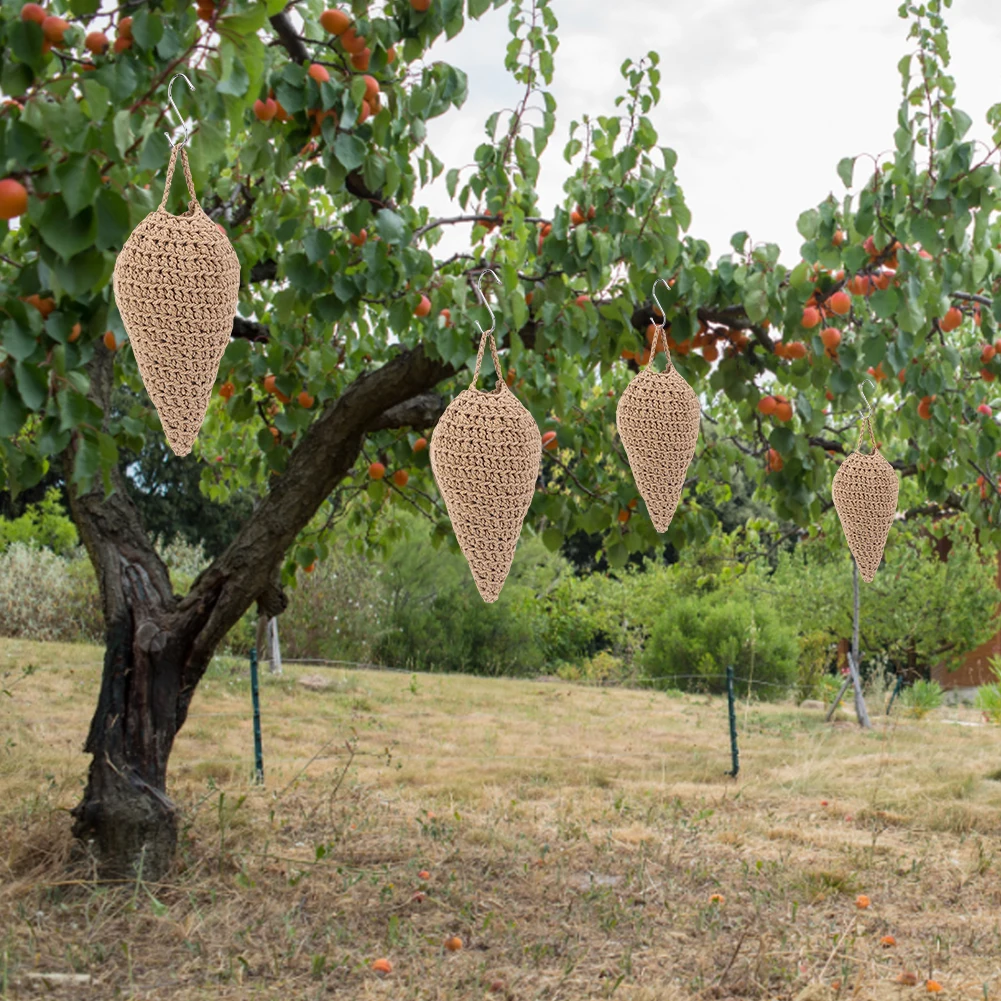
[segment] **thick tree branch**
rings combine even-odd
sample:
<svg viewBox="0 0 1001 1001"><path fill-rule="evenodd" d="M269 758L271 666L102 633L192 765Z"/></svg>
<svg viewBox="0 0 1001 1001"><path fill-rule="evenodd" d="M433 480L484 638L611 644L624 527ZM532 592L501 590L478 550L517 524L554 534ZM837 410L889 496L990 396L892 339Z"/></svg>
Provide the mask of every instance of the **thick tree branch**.
<svg viewBox="0 0 1001 1001"><path fill-rule="evenodd" d="M368 425L367 431L373 431L409 427L423 429L434 427L446 408L446 403L442 397L435 393L422 393L408 400L389 408Z"/></svg>
<svg viewBox="0 0 1001 1001"><path fill-rule="evenodd" d="M241 339L263 343L269 341L270 331L266 325L237 316L233 320L233 328L231 336L236 339Z"/></svg>
<svg viewBox="0 0 1001 1001"><path fill-rule="evenodd" d="M289 7L281 12L271 17L270 21L281 43L295 62L302 64L309 60L309 55L305 45L293 24L289 15Z"/></svg>

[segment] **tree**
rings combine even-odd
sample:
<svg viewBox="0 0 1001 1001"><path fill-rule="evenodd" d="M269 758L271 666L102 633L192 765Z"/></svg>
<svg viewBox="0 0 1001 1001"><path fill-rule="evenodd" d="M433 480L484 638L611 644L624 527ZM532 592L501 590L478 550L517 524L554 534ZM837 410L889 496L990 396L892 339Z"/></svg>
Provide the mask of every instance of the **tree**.
<svg viewBox="0 0 1001 1001"><path fill-rule="evenodd" d="M996 147L984 156L966 136L971 122L954 104L942 0L902 5L916 50L901 62L903 92L893 155L853 189L867 158L841 160L837 170L848 191L801 214L802 262L786 267L778 247L735 234L731 252L711 262L708 244L693 237L672 149L661 146L648 114L660 96L657 54L622 64L624 90L611 113L571 123L564 154L572 169L562 205L538 205L539 158L556 126L556 103L549 91L558 39L550 0L511 0L506 66L524 90L513 112L491 114L472 166L446 169L425 142L426 123L466 99L466 77L447 63L421 61L430 44L503 0L433 0L427 13L395 0L376 10L354 0L352 30L338 37L278 4L231 0L222 7L130 3L112 49L104 51L114 15L96 14L97 0L52 0L67 23L42 27L8 3L0 11L2 111L3 215L19 220L0 232L0 464L7 489L27 490L55 465L68 482L72 514L101 581L108 643L101 692L86 746L94 758L73 830L92 844L104 873L163 873L176 845L177 815L166 793L167 757L217 642L255 601L261 614L278 615L297 568L323 558L338 518L378 527L382 507L402 503L433 520L439 540L450 535L420 444L454 391L467 385L480 310L471 285L488 265L498 273L499 331L509 381L545 430L557 431L528 520L552 550L576 531L599 535L610 567L667 542L679 549L709 533L738 468L782 518L838 531L829 503L836 461L853 448L859 380L870 367L881 391L875 426L904 482L905 505L967 510L984 532L995 533L1001 509L995 474L1001 430L976 408L986 401L1001 363L986 347L1000 317ZM167 158L165 84L182 65L196 86L187 109L198 126L191 147L193 173L206 210L228 231L240 258L245 285L215 399L199 441L203 491L213 500L255 491L261 498L232 541L183 597L175 595L117 468L119 452L159 432L111 297L109 281L116 253L135 224L156 205ZM652 282L669 277L665 307L674 362L707 400L706 416L720 431L697 452L683 503L664 541L645 517L613 430L616 398L648 351ZM438 220L421 205L421 187L442 172L462 211ZM434 250L445 226L469 226L469 250L445 257ZM405 477L367 480L375 459ZM115 388L132 394L127 412L110 407ZM988 114L995 145L1001 138L1001 105ZM791 397L790 408L760 403L775 391Z"/></svg>

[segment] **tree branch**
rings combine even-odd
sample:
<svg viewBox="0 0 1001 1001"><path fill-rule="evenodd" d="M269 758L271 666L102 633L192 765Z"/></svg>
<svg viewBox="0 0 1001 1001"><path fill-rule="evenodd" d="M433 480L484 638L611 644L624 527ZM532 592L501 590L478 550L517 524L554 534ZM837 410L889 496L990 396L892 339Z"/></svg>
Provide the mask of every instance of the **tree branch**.
<svg viewBox="0 0 1001 1001"><path fill-rule="evenodd" d="M289 15L290 6L270 18L270 22L275 30L279 40L294 61L300 64L306 63L309 59L308 51L292 22Z"/></svg>
<svg viewBox="0 0 1001 1001"><path fill-rule="evenodd" d="M444 412L446 404L443 398L435 393L423 393L387 409L367 426L367 430L371 431L409 427L425 429L434 426Z"/></svg>

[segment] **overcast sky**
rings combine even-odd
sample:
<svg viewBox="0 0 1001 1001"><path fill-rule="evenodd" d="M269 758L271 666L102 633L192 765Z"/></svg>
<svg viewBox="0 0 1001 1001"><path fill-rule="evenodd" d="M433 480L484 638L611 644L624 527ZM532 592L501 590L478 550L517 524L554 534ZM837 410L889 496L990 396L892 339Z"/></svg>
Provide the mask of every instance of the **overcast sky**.
<svg viewBox="0 0 1001 1001"><path fill-rule="evenodd" d="M544 160L540 185L544 213L561 200L567 168L561 154L570 121L584 114L610 114L622 84L618 66L655 48L661 55L662 101L652 115L662 145L672 146L680 156L676 170L693 216L691 234L710 241L714 258L726 250L732 233L746 229L755 241L779 242L784 262L796 261L801 240L794 227L799 213L833 192L840 198L845 191L834 170L840 157L890 149L901 94L896 62L914 46L906 39L908 24L897 17L898 0L693 0L683 3L648 0L555 0L552 7L560 22L553 91L558 102L556 130ZM468 75L470 94L464 108L430 124L429 142L446 167L467 164L484 137L483 121L495 110L513 105L520 91L503 68L508 11L502 7L469 24L456 39L438 44L430 55L461 67ZM985 110L1001 99L1001 3L997 0L957 0L948 15L958 106L974 118L973 135L986 140ZM440 182L424 194L434 213L456 213ZM469 232L447 236L446 250L458 249Z"/></svg>

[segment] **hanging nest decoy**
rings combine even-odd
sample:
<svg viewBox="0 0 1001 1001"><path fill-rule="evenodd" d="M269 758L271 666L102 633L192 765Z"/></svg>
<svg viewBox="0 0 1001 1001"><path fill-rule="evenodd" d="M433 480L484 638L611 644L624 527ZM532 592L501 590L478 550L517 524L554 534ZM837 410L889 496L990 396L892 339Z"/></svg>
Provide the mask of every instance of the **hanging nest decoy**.
<svg viewBox="0 0 1001 1001"><path fill-rule="evenodd" d="M185 149L174 145L171 153L161 205L135 228L117 258L114 270L114 293L145 387L158 413L170 448L180 457L189 453L206 414L221 358L230 339L240 284L240 263L226 235L203 211L196 196ZM174 215L165 210L179 150L190 199L186 213Z"/></svg>
<svg viewBox="0 0 1001 1001"><path fill-rule="evenodd" d="M899 485L897 473L879 451L872 429L871 416L863 418L856 448L839 466L832 483L833 500L850 550L858 566L860 575L867 583L872 581L880 564L890 528L896 514ZM864 433L867 427L873 450L867 454L861 451Z"/></svg>
<svg viewBox="0 0 1001 1001"><path fill-rule="evenodd" d="M430 461L435 481L444 500L458 543L470 567L478 592L486 603L497 601L507 577L525 517L531 503L541 466L541 435L536 422L504 382L492 329L481 336L472 384L451 402L433 431L430 446ZM488 338L498 378L494 390L484 392L476 388L485 344Z"/></svg>
<svg viewBox="0 0 1001 1001"><path fill-rule="evenodd" d="M700 406L695 392L673 366L663 326L657 326L649 362L626 388L617 404L616 419L617 431L624 445L636 485L646 505L655 529L662 534L669 528L681 497L688 467L694 455L700 426ZM663 334L668 366L659 373L652 364Z"/></svg>

